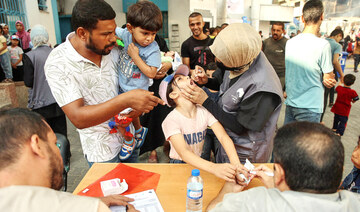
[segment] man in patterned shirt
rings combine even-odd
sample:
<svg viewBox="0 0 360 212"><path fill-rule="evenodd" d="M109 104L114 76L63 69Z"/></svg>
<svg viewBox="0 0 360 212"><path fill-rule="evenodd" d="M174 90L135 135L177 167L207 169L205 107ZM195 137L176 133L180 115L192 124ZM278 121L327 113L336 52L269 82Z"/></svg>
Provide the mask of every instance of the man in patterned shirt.
<svg viewBox="0 0 360 212"><path fill-rule="evenodd" d="M137 89L118 95L119 88L117 67L119 56L119 50L115 45L116 40L115 35L116 24L114 19L116 15L111 6L103 0L78 0L73 9L71 22L75 32L70 33L67 37L66 42L60 45L55 49L50 54L45 65L45 74L53 94L57 102L71 121L78 129L84 154L90 166L95 162L120 162L119 153L122 145L123 139L119 133L113 134L109 133L108 123L112 117L121 111L129 107L133 108L132 114L135 116L144 112L148 112L159 103L164 103L148 91ZM133 155L125 162L137 162L138 158L138 151L134 151Z"/></svg>

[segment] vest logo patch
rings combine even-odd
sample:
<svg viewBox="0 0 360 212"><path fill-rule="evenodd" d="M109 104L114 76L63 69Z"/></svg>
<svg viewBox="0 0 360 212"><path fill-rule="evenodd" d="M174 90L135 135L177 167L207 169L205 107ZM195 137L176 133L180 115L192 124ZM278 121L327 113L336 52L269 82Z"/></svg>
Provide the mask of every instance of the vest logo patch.
<svg viewBox="0 0 360 212"><path fill-rule="evenodd" d="M243 88L239 88L236 92L236 93L235 95L231 95L233 103L235 104L239 103L241 98L242 98L244 94L244 90Z"/></svg>
<svg viewBox="0 0 360 212"><path fill-rule="evenodd" d="M243 88L239 88L236 92L236 93L239 99L240 98L244 95L244 89Z"/></svg>

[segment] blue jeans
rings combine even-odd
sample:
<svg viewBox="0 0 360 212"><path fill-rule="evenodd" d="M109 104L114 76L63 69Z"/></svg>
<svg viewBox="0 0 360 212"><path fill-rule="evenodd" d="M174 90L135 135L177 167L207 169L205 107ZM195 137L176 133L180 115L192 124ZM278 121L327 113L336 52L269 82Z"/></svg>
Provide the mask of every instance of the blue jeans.
<svg viewBox="0 0 360 212"><path fill-rule="evenodd" d="M100 163L138 163L139 159L139 155L140 149L135 149L137 150L134 150L132 154L128 159L124 160L120 160L120 159L119 155L120 153L115 157L112 159L107 161L99 162ZM87 159L86 155L85 154L85 158L87 161L90 169L91 167L94 163L95 162L89 162Z"/></svg>
<svg viewBox="0 0 360 212"><path fill-rule="evenodd" d="M12 73L12 69L11 62L10 54L8 51L4 53L5 54L0 55L0 60L1 66L4 72L6 80L7 79L12 79L13 77Z"/></svg>
<svg viewBox="0 0 360 212"><path fill-rule="evenodd" d="M299 121L305 121L317 123L320 123L321 113L317 113L305 108L298 108L287 105L286 106L284 125L292 122Z"/></svg>

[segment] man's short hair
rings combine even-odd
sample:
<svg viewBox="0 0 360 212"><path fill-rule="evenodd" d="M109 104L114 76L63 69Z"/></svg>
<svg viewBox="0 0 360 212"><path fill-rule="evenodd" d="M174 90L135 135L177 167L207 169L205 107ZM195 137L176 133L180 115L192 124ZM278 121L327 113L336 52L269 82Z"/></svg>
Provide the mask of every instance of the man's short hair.
<svg viewBox="0 0 360 212"><path fill-rule="evenodd" d="M344 83L346 86L350 86L353 85L356 79L356 76L352 74L346 74L344 77Z"/></svg>
<svg viewBox="0 0 360 212"><path fill-rule="evenodd" d="M332 193L336 192L342 178L343 167L344 163L344 148L340 140L340 137L336 135L328 128L318 123L302 122L295 122L280 128L274 140L274 162L280 164L284 170L285 174L285 180L290 189L294 191L317 193Z"/></svg>
<svg viewBox="0 0 360 212"><path fill-rule="evenodd" d="M96 25L99 20L111 20L115 18L116 17L116 13L115 12L109 4L103 0L78 0L75 5L72 12L71 22L73 30L76 31L78 27L82 27L87 30L91 31L96 28Z"/></svg>
<svg viewBox="0 0 360 212"><path fill-rule="evenodd" d="M330 35L330 37L333 37L339 35L337 34L341 34L342 38L344 37L344 34L342 30L340 29L336 29L332 31Z"/></svg>
<svg viewBox="0 0 360 212"><path fill-rule="evenodd" d="M193 18L199 16L203 17L202 16L202 14L198 12L194 12L190 14L189 17L189 18Z"/></svg>
<svg viewBox="0 0 360 212"><path fill-rule="evenodd" d="M324 12L324 8L321 0L311 0L307 2L306 3L303 8L303 17L306 24L314 24L318 23L321 17L321 16Z"/></svg>
<svg viewBox="0 0 360 212"><path fill-rule="evenodd" d="M47 135L50 129L50 128L39 114L23 108L16 108L14 109L4 110L0 111L0 170L16 162L21 152L21 149L26 142L30 141L31 136L35 134L39 136L40 139L47 141Z"/></svg>
<svg viewBox="0 0 360 212"><path fill-rule="evenodd" d="M284 23L282 22L276 22L271 25L273 26L274 25L281 26L284 31L285 27L284 29Z"/></svg>
<svg viewBox="0 0 360 212"><path fill-rule="evenodd" d="M146 30L153 31L159 31L162 27L162 14L160 10L153 2L147 1L140 1L135 4L131 5L128 9L127 16L127 23L128 23L135 27L139 27Z"/></svg>

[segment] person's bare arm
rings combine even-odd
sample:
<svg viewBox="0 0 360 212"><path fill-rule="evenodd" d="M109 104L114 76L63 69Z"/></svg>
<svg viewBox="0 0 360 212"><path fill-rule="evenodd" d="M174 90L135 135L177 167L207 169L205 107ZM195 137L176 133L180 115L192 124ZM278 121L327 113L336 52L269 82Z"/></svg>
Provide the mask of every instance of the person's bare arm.
<svg viewBox="0 0 360 212"><path fill-rule="evenodd" d="M182 63L186 65L190 68L190 58L188 57L182 57Z"/></svg>
<svg viewBox="0 0 360 212"><path fill-rule="evenodd" d="M333 63L334 68L340 76L340 80L343 84L344 76L344 72L343 74L342 70L339 60L339 54L334 54Z"/></svg>
<svg viewBox="0 0 360 212"><path fill-rule="evenodd" d="M172 144L176 151L182 159L182 160L191 165L198 168L206 171L213 174L218 177L230 182L235 182L236 167L233 165L228 163L222 164L216 164L209 161L203 159L189 150L185 143L184 136L180 134L177 134L170 137L170 140Z"/></svg>
<svg viewBox="0 0 360 212"><path fill-rule="evenodd" d="M235 165L236 169L237 168L236 172L236 176L237 182L241 185L246 186L246 184L243 179L238 176L240 174L244 174L245 177L248 178L250 177L247 170L246 169L241 163L238 156L233 142L226 132L224 128L220 123L218 120L217 122L216 122L210 126L219 141L224 149L229 159L231 164Z"/></svg>
<svg viewBox="0 0 360 212"><path fill-rule="evenodd" d="M163 104L165 103L157 97L153 95L153 93L145 90L137 89L119 95L112 99L100 104L94 105L89 105L85 106L82 98L74 101L62 107L63 111L74 125L79 129L81 129L97 125L109 119L121 111L129 107L133 108L137 113L147 113L153 109L158 103Z"/></svg>
<svg viewBox="0 0 360 212"><path fill-rule="evenodd" d="M165 77L167 73L172 67L172 66L171 62L164 62L163 61L162 66L158 72L157 72L155 77L153 78L156 79L161 79Z"/></svg>
<svg viewBox="0 0 360 212"><path fill-rule="evenodd" d="M0 52L6 49L7 49L7 45L6 42L1 43L4 45L2 46L4 47L0 48Z"/></svg>
<svg viewBox="0 0 360 212"><path fill-rule="evenodd" d="M19 56L19 60L13 64L16 66L21 62L23 58L23 54L20 54Z"/></svg>
<svg viewBox="0 0 360 212"><path fill-rule="evenodd" d="M136 64L143 74L152 79L156 76L157 70L157 68L152 66L147 65L141 58L139 55L139 51L138 47L136 47L134 43L130 43L128 47L128 53L129 55L132 59L135 64Z"/></svg>

